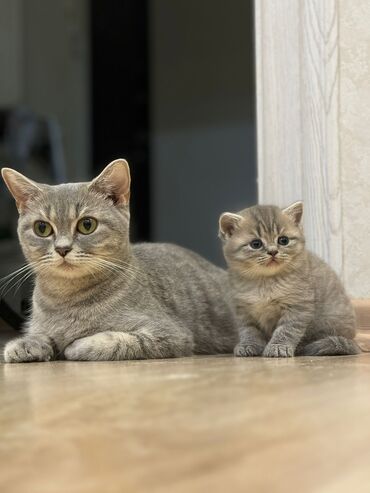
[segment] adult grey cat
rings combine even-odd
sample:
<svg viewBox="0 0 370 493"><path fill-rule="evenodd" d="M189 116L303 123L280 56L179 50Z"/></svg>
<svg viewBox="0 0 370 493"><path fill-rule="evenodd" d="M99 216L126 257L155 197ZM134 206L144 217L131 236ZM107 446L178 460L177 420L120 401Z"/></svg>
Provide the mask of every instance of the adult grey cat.
<svg viewBox="0 0 370 493"><path fill-rule="evenodd" d="M126 160L116 160L109 164L99 176L89 183L76 183L51 186L34 182L12 169L2 169L2 175L17 204L19 212L18 236L29 267L36 274L31 316L25 330L25 335L8 343L4 351L5 362L45 361L61 357L70 360L112 360L177 357L195 354L231 353L237 341L237 326L228 297L228 274L196 254L174 245L156 244L140 244L132 246L129 240L129 212L130 178L129 168Z"/></svg>
<svg viewBox="0 0 370 493"><path fill-rule="evenodd" d="M356 354L361 351L353 340L355 336L355 319L351 304L338 277L325 262L305 249L305 240L301 225L303 210L303 202L298 202L283 210L274 206L256 206L242 210L239 214L225 213L220 217L220 235L224 243L224 254L228 265L234 300L240 325L240 341L233 352L237 356L290 357L296 355L335 355Z"/></svg>

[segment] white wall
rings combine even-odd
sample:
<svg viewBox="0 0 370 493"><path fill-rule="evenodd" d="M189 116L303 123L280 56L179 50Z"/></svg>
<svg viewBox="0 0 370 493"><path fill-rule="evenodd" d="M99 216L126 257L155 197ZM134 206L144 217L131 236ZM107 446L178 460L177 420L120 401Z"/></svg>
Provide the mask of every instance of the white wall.
<svg viewBox="0 0 370 493"><path fill-rule="evenodd" d="M370 36L368 27L370 23L370 3L366 0L351 2L344 0L279 0L256 1L256 47L257 71L259 202L285 205L302 198L305 204L305 230L309 248L329 262L342 278L348 291L353 297L370 298L370 228L369 224L370 210L369 188L370 182L370 141L368 134L370 119Z"/></svg>

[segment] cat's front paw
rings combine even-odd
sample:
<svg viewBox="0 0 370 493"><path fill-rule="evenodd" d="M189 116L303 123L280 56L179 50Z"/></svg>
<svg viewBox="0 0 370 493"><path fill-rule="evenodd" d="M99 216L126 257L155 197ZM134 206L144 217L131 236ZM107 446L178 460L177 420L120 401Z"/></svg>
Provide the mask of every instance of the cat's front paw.
<svg viewBox="0 0 370 493"><path fill-rule="evenodd" d="M54 353L52 347L47 342L34 338L22 337L9 342L5 347L4 352L4 359L6 363L19 363L24 362L47 361L52 360Z"/></svg>
<svg viewBox="0 0 370 493"><path fill-rule="evenodd" d="M262 355L264 350L264 346L256 344L247 344L239 342L235 347L234 350L234 356L239 357L255 357L260 356Z"/></svg>
<svg viewBox="0 0 370 493"><path fill-rule="evenodd" d="M265 357L274 358L284 358L293 357L294 355L294 348L288 345L282 344L268 344L265 349L263 353L264 358Z"/></svg>
<svg viewBox="0 0 370 493"><path fill-rule="evenodd" d="M112 359L110 344L110 339L106 333L99 333L94 335L78 339L77 339L64 349L64 354L66 359L76 361L87 361L108 360Z"/></svg>

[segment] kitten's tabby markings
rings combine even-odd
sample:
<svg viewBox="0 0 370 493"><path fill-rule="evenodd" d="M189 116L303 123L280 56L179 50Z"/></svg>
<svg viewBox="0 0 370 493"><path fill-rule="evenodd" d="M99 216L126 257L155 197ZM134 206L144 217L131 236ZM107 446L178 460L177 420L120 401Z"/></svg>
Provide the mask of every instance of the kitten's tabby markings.
<svg viewBox="0 0 370 493"><path fill-rule="evenodd" d="M47 361L61 356L71 360L110 360L179 357L195 354L231 353L237 340L237 330L229 295L227 273L211 264L194 253L173 245L155 244L131 245L129 241L129 216L130 176L127 161L115 160L91 183L69 184L51 186L35 183L14 170L2 169L3 177L16 202L20 214L18 232L22 248L30 267L17 273L29 275L31 270L36 274L31 317L27 324L24 336L8 343L4 352L5 362Z"/></svg>
<svg viewBox="0 0 370 493"><path fill-rule="evenodd" d="M234 302L239 320L240 330L240 341L233 351L236 356L290 357L296 355L323 355L356 354L361 351L353 340L355 336L355 319L351 304L338 278L332 269L320 259L305 249L305 241L301 226L303 204L299 202L283 210L273 206L257 206L246 209L237 214L225 213L220 218L220 235L224 242L224 254L229 267L229 274L233 290Z"/></svg>

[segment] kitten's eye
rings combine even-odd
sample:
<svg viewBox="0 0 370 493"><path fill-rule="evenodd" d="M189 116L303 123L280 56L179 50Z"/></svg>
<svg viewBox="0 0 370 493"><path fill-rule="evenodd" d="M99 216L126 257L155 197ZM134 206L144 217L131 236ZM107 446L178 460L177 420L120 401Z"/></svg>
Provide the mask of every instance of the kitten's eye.
<svg viewBox="0 0 370 493"><path fill-rule="evenodd" d="M88 218L83 218L78 221L77 226L77 230L81 233L85 235L86 235L90 234L96 230L98 222L94 218L86 217Z"/></svg>
<svg viewBox="0 0 370 493"><path fill-rule="evenodd" d="M255 239L250 242L250 245L253 250L254 249L260 249L262 246L262 241L259 239Z"/></svg>
<svg viewBox="0 0 370 493"><path fill-rule="evenodd" d="M278 244L283 245L281 246L285 246L288 245L290 240L289 239L287 236L282 236L278 237Z"/></svg>
<svg viewBox="0 0 370 493"><path fill-rule="evenodd" d="M53 232L53 228L52 227L48 222L42 221L36 221L34 224L34 231L38 236L42 237L46 237L50 236Z"/></svg>

